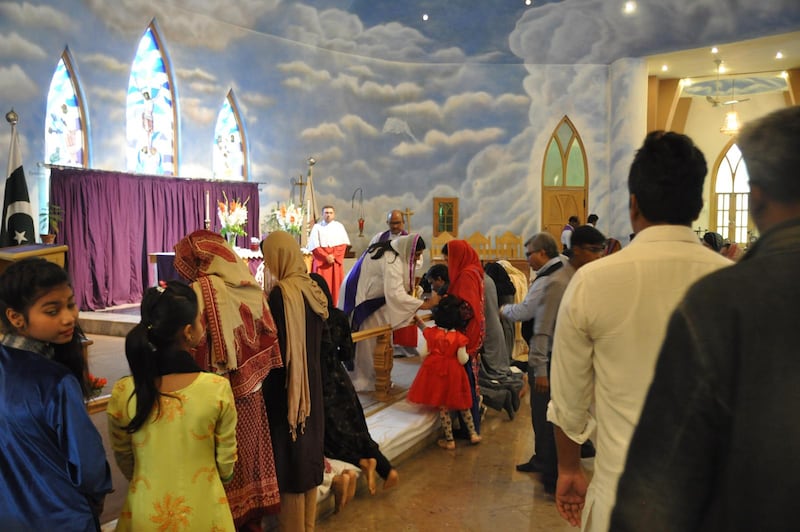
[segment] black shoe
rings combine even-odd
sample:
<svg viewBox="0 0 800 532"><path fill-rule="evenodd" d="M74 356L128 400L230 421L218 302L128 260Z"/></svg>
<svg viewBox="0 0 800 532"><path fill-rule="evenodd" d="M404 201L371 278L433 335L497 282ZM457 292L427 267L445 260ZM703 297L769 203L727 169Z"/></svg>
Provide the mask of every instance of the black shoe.
<svg viewBox="0 0 800 532"><path fill-rule="evenodd" d="M556 483L554 482L543 482L543 487L544 493L551 495L554 495L556 491Z"/></svg>
<svg viewBox="0 0 800 532"><path fill-rule="evenodd" d="M520 464L516 465L516 470L520 472L533 473L542 472L543 470L542 464L534 456L527 462Z"/></svg>
<svg viewBox="0 0 800 532"><path fill-rule="evenodd" d="M591 441L587 440L586 442L581 445L580 454L580 458L593 458L596 454L596 450Z"/></svg>

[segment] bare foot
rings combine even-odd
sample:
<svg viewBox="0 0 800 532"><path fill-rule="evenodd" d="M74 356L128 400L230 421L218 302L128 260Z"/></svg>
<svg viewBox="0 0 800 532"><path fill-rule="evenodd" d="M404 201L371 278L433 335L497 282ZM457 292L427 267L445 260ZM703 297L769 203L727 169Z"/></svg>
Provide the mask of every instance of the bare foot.
<svg viewBox="0 0 800 532"><path fill-rule="evenodd" d="M347 500L348 502L354 498L356 491L357 485L357 481L358 477L356 472L353 470L346 470L342 473L349 477L349 488L347 494Z"/></svg>
<svg viewBox="0 0 800 532"><path fill-rule="evenodd" d="M366 476L368 488L371 495L374 495L376 492L376 467L377 463L375 458L363 458L359 460L359 465L362 470Z"/></svg>
<svg viewBox="0 0 800 532"><path fill-rule="evenodd" d="M332 489L334 493L335 501L335 513L339 513L346 504L347 502L347 497L349 490L350 476L341 474L334 476L332 483Z"/></svg>
<svg viewBox="0 0 800 532"><path fill-rule="evenodd" d="M455 443L456 442L452 440L440 439L437 441L437 445L442 448L448 450L453 450L456 448Z"/></svg>
<svg viewBox="0 0 800 532"><path fill-rule="evenodd" d="M383 487L384 490L389 489L395 486L399 481L399 474L396 469L392 468L388 474L384 482Z"/></svg>
<svg viewBox="0 0 800 532"><path fill-rule="evenodd" d="M476 445L482 441L482 438L479 434L475 433L470 436L470 442L472 445Z"/></svg>

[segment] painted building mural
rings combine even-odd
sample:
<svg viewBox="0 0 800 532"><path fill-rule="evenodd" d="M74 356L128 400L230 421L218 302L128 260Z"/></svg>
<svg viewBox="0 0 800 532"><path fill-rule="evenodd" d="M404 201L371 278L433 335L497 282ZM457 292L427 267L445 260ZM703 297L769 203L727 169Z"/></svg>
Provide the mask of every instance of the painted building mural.
<svg viewBox="0 0 800 532"><path fill-rule="evenodd" d="M624 13L622 1L590 0L485 2L354 0L235 0L231 2L130 0L125 2L54 0L0 3L0 91L3 113L13 107L21 117L19 126L31 196L46 199L47 164L86 164L94 168L203 178L243 176L260 184L262 211L291 198L291 180L307 171L306 159L315 157L314 180L318 204L333 203L358 252L375 232L384 229L384 214L391 207L412 210L411 229L431 237L433 197L459 197L459 235L514 233L526 236L541 228L543 162L554 131L566 115L580 137L588 175L588 211L600 214L599 228L608 235L628 241L626 169L646 130L647 73L645 55L800 30L800 7L795 0L766 0L743 4L734 0L638 1L636 14ZM74 78L84 101L86 142L55 145L45 132L61 123L47 107L48 90L68 46ZM727 139L700 142L710 166ZM364 200L365 238L357 237L360 206L350 201L359 188ZM81 116L75 95L63 93L72 124ZM9 143L10 128L0 128L0 154ZM777 95L758 112L782 105Z"/></svg>

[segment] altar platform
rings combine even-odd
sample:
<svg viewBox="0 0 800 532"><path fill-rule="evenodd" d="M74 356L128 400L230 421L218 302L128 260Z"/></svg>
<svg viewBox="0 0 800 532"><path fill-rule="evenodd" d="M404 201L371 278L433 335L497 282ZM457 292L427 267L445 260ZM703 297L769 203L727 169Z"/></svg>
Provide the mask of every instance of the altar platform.
<svg viewBox="0 0 800 532"><path fill-rule="evenodd" d="M408 403L405 399L407 391L414 378L421 360L411 348L407 353L415 356L394 358L392 373L393 384L387 401L379 401L370 393L359 394L373 439L379 444L382 451L396 466L433 443L439 435L438 412ZM93 342L88 354L90 370L95 376L107 378L108 383L102 394L109 394L114 382L129 373L124 351L124 336L139 320L138 305L130 305L97 312L80 312L80 321L85 333ZM102 530L111 530L122 506L127 489L127 481L121 474L115 464L108 439L105 413L101 409L91 416L103 438L108 460L111 465L114 490L107 498L101 522L105 524ZM319 500L318 518L324 518L333 512L333 499L326 490L322 488ZM359 479L359 491L362 495L367 491L364 479ZM404 348L397 348L396 355L405 354Z"/></svg>

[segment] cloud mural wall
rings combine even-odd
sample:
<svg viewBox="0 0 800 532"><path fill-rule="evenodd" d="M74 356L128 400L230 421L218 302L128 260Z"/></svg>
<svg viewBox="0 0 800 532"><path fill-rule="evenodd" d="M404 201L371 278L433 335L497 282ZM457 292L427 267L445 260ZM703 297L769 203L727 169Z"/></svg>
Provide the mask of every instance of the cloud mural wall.
<svg viewBox="0 0 800 532"><path fill-rule="evenodd" d="M800 25L800 9L795 1L768 0L746 5L730 0L639 2L638 18L625 17L615 2L592 0L537 1L531 9L518 6L501 9L486 2L470 4L472 11L449 6L460 19L446 20L447 0L392 2L241 0L224 3L202 0L179 2L147 0L102 1L48 0L0 3L0 93L4 104L18 111L28 177L42 159L46 89L62 50L68 44L74 58L89 112L92 167L113 170L125 169L125 91L136 44L150 21L155 18L175 76L180 113L180 176L210 177L214 122L230 88L236 92L247 136L251 179L260 182L262 206L289 199L291 179L308 171L304 161L313 154L315 186L321 202L334 204L359 249L352 193L362 188L368 236L382 229L386 210L399 207L414 210L411 226L430 238L433 196L460 197L460 234L514 232L527 236L540 228L542 159L550 136L561 118L568 114L585 144L590 181L588 209L601 215L600 228L623 241L628 233L625 185L626 167L644 133L643 104L646 88L643 61L624 58L795 29ZM433 14L434 26L421 26L417 17L423 5ZM470 31L478 18L486 31Z"/></svg>

